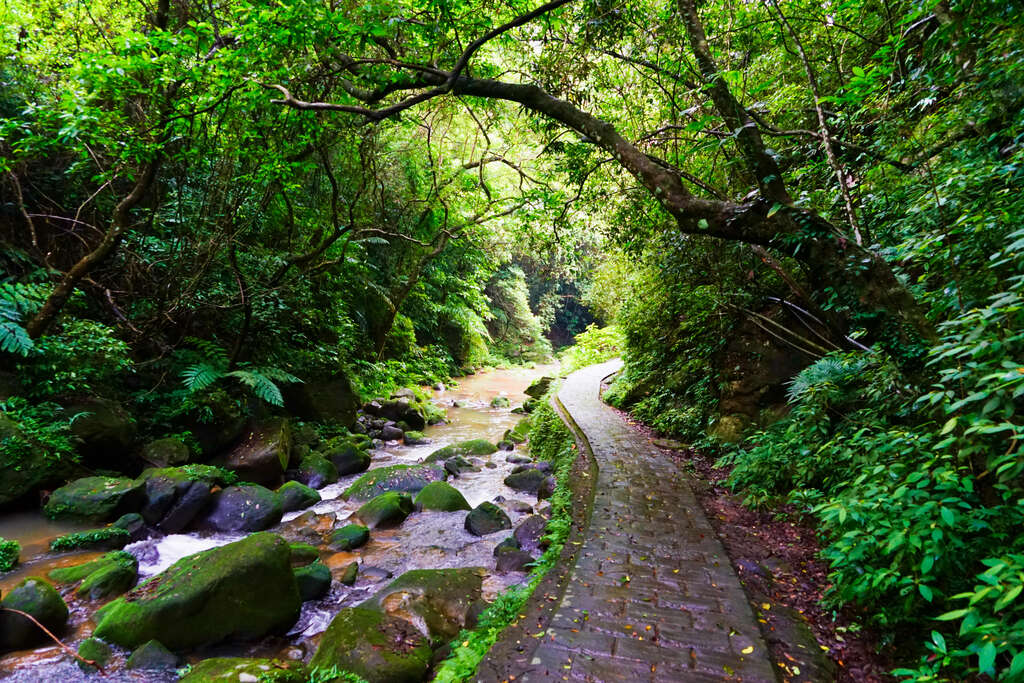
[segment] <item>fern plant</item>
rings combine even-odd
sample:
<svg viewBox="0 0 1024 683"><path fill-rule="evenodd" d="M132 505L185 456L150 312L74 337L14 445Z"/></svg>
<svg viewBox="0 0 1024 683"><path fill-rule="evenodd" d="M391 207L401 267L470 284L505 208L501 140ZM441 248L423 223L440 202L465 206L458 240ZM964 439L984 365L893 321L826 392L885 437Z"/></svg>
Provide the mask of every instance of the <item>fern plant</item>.
<svg viewBox="0 0 1024 683"><path fill-rule="evenodd" d="M39 308L43 296L39 286L5 282L0 284L0 351L28 356L34 347L34 343L21 323Z"/></svg>
<svg viewBox="0 0 1024 683"><path fill-rule="evenodd" d="M181 374L185 387L193 393L202 391L224 378L233 378L252 391L255 396L275 406L283 406L283 397L277 383L300 383L302 380L281 369L273 367L257 367L243 363L238 369L228 370L230 363L227 355L221 347L205 340L191 339L190 341L198 348L205 360L188 366Z"/></svg>

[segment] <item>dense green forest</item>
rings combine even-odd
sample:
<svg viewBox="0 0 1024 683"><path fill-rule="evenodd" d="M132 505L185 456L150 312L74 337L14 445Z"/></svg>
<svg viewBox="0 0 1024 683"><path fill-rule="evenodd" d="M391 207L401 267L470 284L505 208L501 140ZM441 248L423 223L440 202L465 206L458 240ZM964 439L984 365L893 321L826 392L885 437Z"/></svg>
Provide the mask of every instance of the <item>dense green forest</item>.
<svg viewBox="0 0 1024 683"><path fill-rule="evenodd" d="M715 454L744 503L767 511L786 505L818 529L831 583L825 602L879 632L905 680L1024 680L1024 333L1024 19L1018 4L985 0L572 2L256 0L6 0L0 13L0 505L9 511L39 507L41 493L88 474L136 476L154 464L151 444L172 440L186 451L179 464L209 464L252 425L284 416L312 425L325 438L349 438L359 405L407 386L429 386L485 368L548 363L562 347L563 372L621 354L626 364L605 397L663 434Z"/></svg>

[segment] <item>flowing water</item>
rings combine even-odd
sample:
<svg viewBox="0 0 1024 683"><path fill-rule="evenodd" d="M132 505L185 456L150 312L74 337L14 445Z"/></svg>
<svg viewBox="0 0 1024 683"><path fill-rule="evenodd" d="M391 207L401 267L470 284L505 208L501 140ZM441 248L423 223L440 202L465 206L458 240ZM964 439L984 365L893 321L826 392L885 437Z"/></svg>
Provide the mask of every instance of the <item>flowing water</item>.
<svg viewBox="0 0 1024 683"><path fill-rule="evenodd" d="M356 552L321 552L321 558L337 577L351 561L360 562L357 583L349 588L335 581L326 598L304 603L300 618L287 635L270 637L254 643L220 645L191 654L189 661L215 656L272 656L305 660L315 649L318 638L340 608L357 604L373 595L384 583L410 569L427 568L485 567L488 571L483 585L486 600L526 577L520 573L500 575L493 572L493 549L509 532L477 538L464 530L465 512L415 512L398 529L374 531L368 544ZM424 433L430 443L413 447L391 442L372 452L371 469L390 465L418 463L443 445L479 437L495 443L523 417L489 405L493 397L506 396L514 407L528 398L522 391L534 380L553 368L499 370L461 378L457 387L434 392L434 402L447 409L447 424L428 426ZM49 541L65 533L81 530L86 526L48 520L37 512L10 515L0 518L0 537L17 540L22 544L21 564L13 571L0 576L0 590L7 591L27 576L44 576L53 568L78 564L101 554L97 552L48 553ZM480 458L485 462L478 472L467 472L449 480L474 507L483 501L498 499L515 525L538 505L535 499L507 488L502 482L514 466L507 462L508 452L501 451ZM359 505L342 500L341 494L359 475L352 475L320 490L322 501L312 508L286 514L279 525L270 530L292 541L320 545L323 533L342 525ZM63 683L97 680L95 676L85 674L55 645L28 652L12 653L0 659L0 679L22 682L59 680ZM186 533L148 539L126 547L139 559L140 578L155 575L187 555L238 540L243 535ZM64 640L73 648L92 631L91 615L97 606L70 599L65 586L61 587L72 613ZM174 679L118 669L124 658L117 658L106 680L158 681Z"/></svg>

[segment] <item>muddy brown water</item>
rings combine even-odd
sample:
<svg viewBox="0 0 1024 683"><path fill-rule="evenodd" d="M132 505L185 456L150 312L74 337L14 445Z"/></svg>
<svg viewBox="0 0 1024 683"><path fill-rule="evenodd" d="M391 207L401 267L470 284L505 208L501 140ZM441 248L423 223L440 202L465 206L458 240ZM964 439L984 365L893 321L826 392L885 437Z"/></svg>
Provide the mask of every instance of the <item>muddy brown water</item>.
<svg viewBox="0 0 1024 683"><path fill-rule="evenodd" d="M188 654L189 662L216 656L272 656L293 659L309 659L319 638L339 609L365 601L392 578L413 568L488 567L484 582L484 598L489 599L526 578L522 573L499 575L493 572L493 548L510 533L502 532L477 538L464 530L465 513L418 512L396 529L374 532L368 545L354 552L334 553L322 549L321 556L336 578L352 560L361 563L356 585L347 588L335 580L326 598L304 603L299 620L287 634L247 643L228 643ZM490 408L491 399L505 395L515 407L528 398L522 391L535 379L555 369L549 366L491 371L461 378L455 387L433 392L433 401L447 410L447 424L428 426L424 432L431 443L407 447L394 441L372 452L371 469L397 464L416 464L444 445L464 440L481 438L496 442L523 417L505 409ZM0 589L5 593L28 576L43 576L56 567L75 565L102 554L94 551L56 554L48 552L49 542L58 536L85 529L88 525L52 521L34 511L0 517L0 537L17 540L22 544L21 565L0 577ZM270 530L291 540L316 543L321 532L343 525L359 505L341 500L341 494L359 475L352 475L319 490L323 500L313 508L286 514L280 524ZM97 680L96 674L86 674L57 645L0 656L0 679L13 682L58 681L72 683ZM517 512L513 504L520 501L536 507L537 500L507 488L502 482L514 466L506 461L509 453L500 451L481 458L488 466L449 480L472 505L502 497L508 502L501 503L515 525L530 512ZM140 579L156 574L187 555L238 540L244 535L187 533L153 538L126 547L140 559ZM67 586L58 586L72 611L64 641L73 648L93 630L91 615L99 605L75 599ZM125 670L122 666L127 653L121 651L107 668L107 681L171 681L177 676ZM514 452L522 455L523 445Z"/></svg>

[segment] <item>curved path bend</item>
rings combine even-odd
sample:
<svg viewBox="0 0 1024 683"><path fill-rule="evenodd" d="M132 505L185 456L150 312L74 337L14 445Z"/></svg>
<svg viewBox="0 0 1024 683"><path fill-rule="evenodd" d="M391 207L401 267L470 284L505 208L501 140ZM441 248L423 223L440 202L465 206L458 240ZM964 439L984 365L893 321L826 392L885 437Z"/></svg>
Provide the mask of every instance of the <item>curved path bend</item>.
<svg viewBox="0 0 1024 683"><path fill-rule="evenodd" d="M561 600L536 648L522 659L513 675L515 681L675 682L730 681L776 682L775 671L746 595L724 549L694 496L687 476L675 462L662 454L599 399L601 380L622 366L618 360L583 369L567 377L557 397L589 444L599 469L592 514Z"/></svg>

